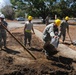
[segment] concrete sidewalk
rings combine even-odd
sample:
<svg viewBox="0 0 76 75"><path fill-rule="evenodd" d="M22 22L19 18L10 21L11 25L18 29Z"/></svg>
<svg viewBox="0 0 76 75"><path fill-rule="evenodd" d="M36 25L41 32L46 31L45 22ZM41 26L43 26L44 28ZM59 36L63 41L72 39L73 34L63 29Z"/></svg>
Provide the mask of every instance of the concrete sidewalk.
<svg viewBox="0 0 76 75"><path fill-rule="evenodd" d="M76 60L76 51L74 50L73 50L65 45L61 44L59 44L58 49L60 57L61 56L68 57L69 58L73 58L71 59ZM41 39L43 42L42 36L42 32L40 32L40 31L35 29L35 35Z"/></svg>

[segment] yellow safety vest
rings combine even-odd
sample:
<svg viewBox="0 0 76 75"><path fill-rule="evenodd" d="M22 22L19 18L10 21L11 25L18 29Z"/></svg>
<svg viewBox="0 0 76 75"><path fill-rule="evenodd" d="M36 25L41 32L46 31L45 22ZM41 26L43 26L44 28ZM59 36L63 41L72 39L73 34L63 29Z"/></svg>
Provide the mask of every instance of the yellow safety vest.
<svg viewBox="0 0 76 75"><path fill-rule="evenodd" d="M31 33L31 31L29 30L25 30L25 32Z"/></svg>

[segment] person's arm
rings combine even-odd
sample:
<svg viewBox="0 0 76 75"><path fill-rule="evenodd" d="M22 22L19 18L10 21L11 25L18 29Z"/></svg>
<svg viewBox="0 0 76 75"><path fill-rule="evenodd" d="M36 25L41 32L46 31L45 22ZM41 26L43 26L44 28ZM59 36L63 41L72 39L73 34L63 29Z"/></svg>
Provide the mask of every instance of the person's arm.
<svg viewBox="0 0 76 75"><path fill-rule="evenodd" d="M5 22L5 26L7 29L8 24L9 23Z"/></svg>
<svg viewBox="0 0 76 75"><path fill-rule="evenodd" d="M34 29L32 26L32 30L35 35Z"/></svg>
<svg viewBox="0 0 76 75"><path fill-rule="evenodd" d="M1 24L5 27L7 28L8 24L6 21L1 21Z"/></svg>
<svg viewBox="0 0 76 75"><path fill-rule="evenodd" d="M26 25L25 23L24 32L25 34Z"/></svg>
<svg viewBox="0 0 76 75"><path fill-rule="evenodd" d="M49 30L48 28L48 32L52 38L53 37L55 36L53 29L53 26L50 26Z"/></svg>

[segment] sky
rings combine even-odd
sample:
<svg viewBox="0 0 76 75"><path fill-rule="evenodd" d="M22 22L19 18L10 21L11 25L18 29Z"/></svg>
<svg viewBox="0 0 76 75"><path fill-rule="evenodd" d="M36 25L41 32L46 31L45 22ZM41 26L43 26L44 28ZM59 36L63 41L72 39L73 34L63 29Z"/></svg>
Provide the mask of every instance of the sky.
<svg viewBox="0 0 76 75"><path fill-rule="evenodd" d="M6 5L10 5L10 0L0 0L0 9Z"/></svg>

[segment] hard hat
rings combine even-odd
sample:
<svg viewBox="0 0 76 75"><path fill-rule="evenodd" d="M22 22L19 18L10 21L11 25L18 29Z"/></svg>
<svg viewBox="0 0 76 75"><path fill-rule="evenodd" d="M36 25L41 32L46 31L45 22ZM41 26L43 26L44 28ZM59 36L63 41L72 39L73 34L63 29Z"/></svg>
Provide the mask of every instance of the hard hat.
<svg viewBox="0 0 76 75"><path fill-rule="evenodd" d="M61 20L60 19L56 19L55 22L56 25L59 26L61 22Z"/></svg>
<svg viewBox="0 0 76 75"><path fill-rule="evenodd" d="M66 15L65 20L69 20L69 17L67 16Z"/></svg>
<svg viewBox="0 0 76 75"><path fill-rule="evenodd" d="M33 19L32 16L28 16L28 20L32 20Z"/></svg>
<svg viewBox="0 0 76 75"><path fill-rule="evenodd" d="M0 14L0 18L4 18L3 19L5 18L4 14Z"/></svg>

